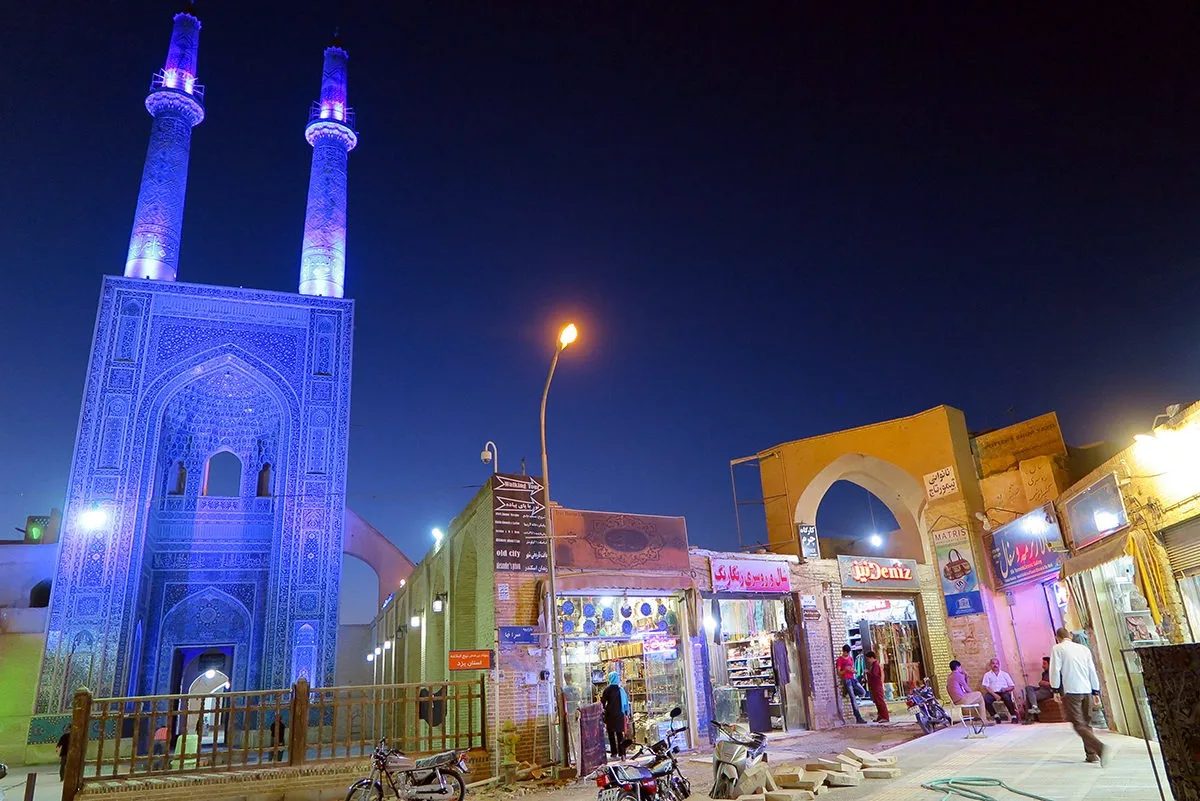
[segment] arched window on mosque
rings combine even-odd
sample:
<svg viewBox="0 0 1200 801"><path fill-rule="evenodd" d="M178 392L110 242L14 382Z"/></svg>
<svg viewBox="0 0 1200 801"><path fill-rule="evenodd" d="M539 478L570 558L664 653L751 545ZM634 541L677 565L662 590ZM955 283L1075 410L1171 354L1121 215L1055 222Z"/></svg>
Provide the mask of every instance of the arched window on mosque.
<svg viewBox="0 0 1200 801"><path fill-rule="evenodd" d="M270 497L272 493L271 491L272 475L272 465L269 463L264 463L258 474L257 487L257 497Z"/></svg>
<svg viewBox="0 0 1200 801"><path fill-rule="evenodd" d="M214 454L209 458L206 469L203 495L221 497L237 497L241 496L242 463L238 457L231 452L223 450Z"/></svg>
<svg viewBox="0 0 1200 801"><path fill-rule="evenodd" d="M185 495L187 479L187 470L182 460L174 462L171 468L168 480L168 495Z"/></svg>

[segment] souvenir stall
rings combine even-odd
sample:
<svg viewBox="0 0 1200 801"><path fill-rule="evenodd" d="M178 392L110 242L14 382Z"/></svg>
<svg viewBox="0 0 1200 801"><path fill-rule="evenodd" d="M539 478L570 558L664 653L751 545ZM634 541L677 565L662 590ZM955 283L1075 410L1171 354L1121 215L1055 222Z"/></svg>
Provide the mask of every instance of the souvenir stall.
<svg viewBox="0 0 1200 801"><path fill-rule="evenodd" d="M713 701L714 719L722 723L743 725L754 731L787 730L788 707L787 688L794 678L792 666L798 664L793 635L789 631L788 616L790 567L787 563L713 558L710 562L715 589L724 591L710 594L704 599L704 619ZM796 691L792 706L802 707L800 693ZM793 709L793 719L799 714Z"/></svg>
<svg viewBox="0 0 1200 801"><path fill-rule="evenodd" d="M839 556L839 564L843 586L843 611L846 628L844 642L850 644L860 682L866 687L865 652L874 651L881 665L886 702L903 704L908 691L922 683L925 676L933 675L926 661L924 644L926 637L918 608L919 588L915 561L881 558ZM840 650L842 643L834 641L835 651Z"/></svg>
<svg viewBox="0 0 1200 801"><path fill-rule="evenodd" d="M580 698L580 703L597 702L614 672L628 695L631 708L631 738L641 742L655 742L670 726L670 710L677 705L685 709L685 679L680 648L679 598L675 596L637 597L581 595L558 597L557 614L562 649L565 695Z"/></svg>

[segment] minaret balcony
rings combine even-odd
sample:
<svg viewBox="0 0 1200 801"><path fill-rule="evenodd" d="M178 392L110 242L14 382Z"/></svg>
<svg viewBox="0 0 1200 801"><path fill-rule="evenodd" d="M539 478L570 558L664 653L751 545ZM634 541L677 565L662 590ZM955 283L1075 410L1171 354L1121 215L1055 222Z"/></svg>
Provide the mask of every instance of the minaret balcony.
<svg viewBox="0 0 1200 801"><path fill-rule="evenodd" d="M174 91L188 96L202 105L205 87L197 82L194 76L176 69L165 69L160 71L153 76L150 88L151 93L159 91Z"/></svg>
<svg viewBox="0 0 1200 801"><path fill-rule="evenodd" d="M313 103L310 111L309 124L316 122L329 122L340 123L353 131L355 127L355 114L354 109L338 102L329 102L323 103L318 101Z"/></svg>

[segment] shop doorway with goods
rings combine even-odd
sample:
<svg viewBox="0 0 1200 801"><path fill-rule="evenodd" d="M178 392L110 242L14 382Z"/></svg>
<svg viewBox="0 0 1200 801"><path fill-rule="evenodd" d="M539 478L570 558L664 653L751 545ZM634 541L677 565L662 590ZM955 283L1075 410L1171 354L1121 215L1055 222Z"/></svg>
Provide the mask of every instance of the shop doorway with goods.
<svg viewBox="0 0 1200 801"><path fill-rule="evenodd" d="M648 743L658 741L671 727L670 711L677 706L686 711L688 682L681 653L681 598L676 594L642 596L592 595L559 596L556 603L564 677L563 689L569 721L574 719L579 706L597 703L615 676L627 700L626 734L629 740Z"/></svg>

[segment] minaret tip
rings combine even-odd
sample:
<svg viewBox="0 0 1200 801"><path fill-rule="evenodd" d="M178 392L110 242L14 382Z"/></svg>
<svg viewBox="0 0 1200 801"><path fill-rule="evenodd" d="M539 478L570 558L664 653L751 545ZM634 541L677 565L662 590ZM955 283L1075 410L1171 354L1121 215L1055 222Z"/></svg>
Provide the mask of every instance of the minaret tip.
<svg viewBox="0 0 1200 801"><path fill-rule="evenodd" d="M328 47L336 47L340 49L344 49L342 41L340 37L340 26L335 26L332 38L329 42Z"/></svg>

